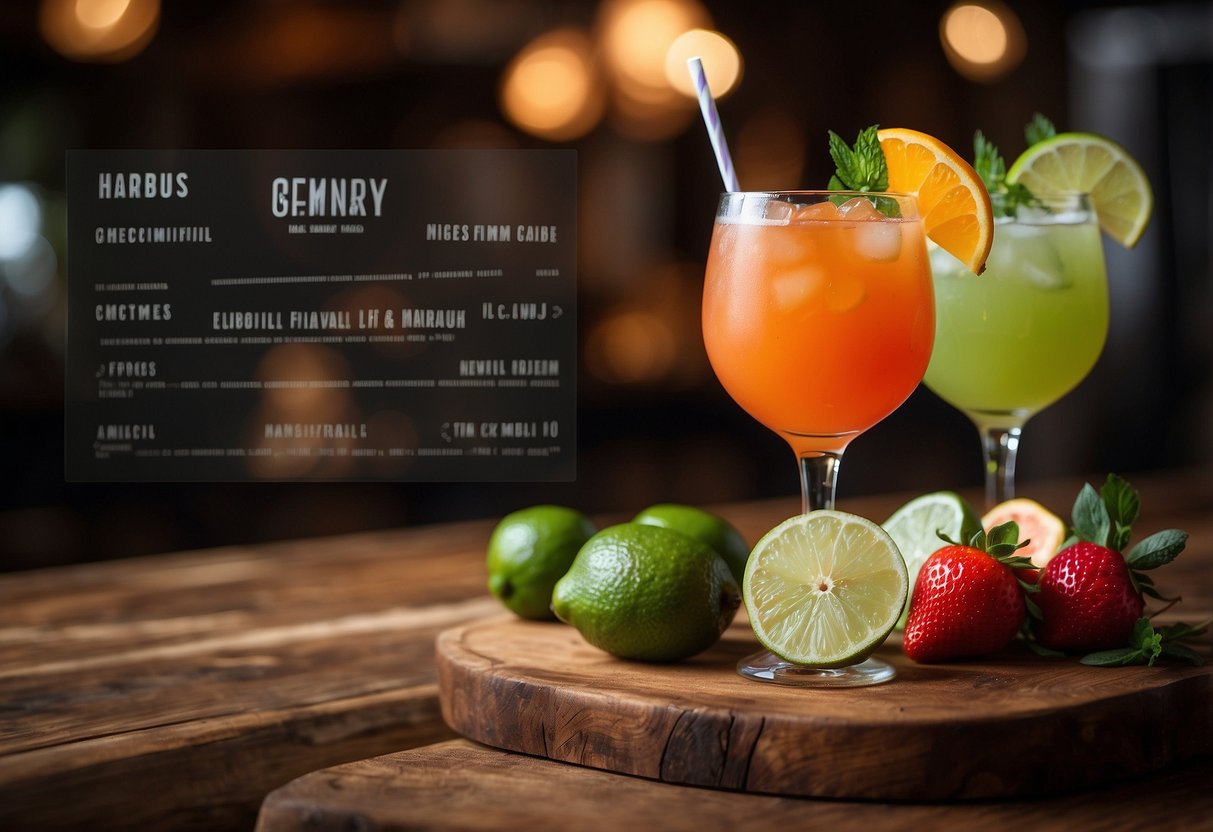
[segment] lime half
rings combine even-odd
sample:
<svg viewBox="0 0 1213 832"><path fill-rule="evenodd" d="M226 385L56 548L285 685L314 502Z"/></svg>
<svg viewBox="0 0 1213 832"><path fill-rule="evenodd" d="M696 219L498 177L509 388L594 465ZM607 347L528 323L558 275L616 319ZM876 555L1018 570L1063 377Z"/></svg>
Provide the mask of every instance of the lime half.
<svg viewBox="0 0 1213 832"><path fill-rule="evenodd" d="M1131 248L1138 242L1152 214L1154 197L1143 169L1122 146L1106 138L1088 133L1062 133L1028 148L1014 163L1007 173L1007 181L1021 183L1035 194L1066 193L1089 193L1102 230L1123 246Z"/></svg>
<svg viewBox="0 0 1213 832"><path fill-rule="evenodd" d="M917 576L924 561L933 553L947 544L937 535L941 532L953 540L962 542L962 529L969 528L976 530L981 525L975 513L963 498L952 492L940 491L917 497L896 510L882 526L892 538L904 559L908 572L909 594L912 595ZM904 609L897 623L898 630L906 624Z"/></svg>
<svg viewBox="0 0 1213 832"><path fill-rule="evenodd" d="M880 526L862 517L832 510L821 510L788 519L763 536L751 554L744 577L744 596L750 621L758 640L775 655L794 664L826 668L852 665L868 657L885 639L898 619L905 602L908 585L906 566L894 542Z"/></svg>

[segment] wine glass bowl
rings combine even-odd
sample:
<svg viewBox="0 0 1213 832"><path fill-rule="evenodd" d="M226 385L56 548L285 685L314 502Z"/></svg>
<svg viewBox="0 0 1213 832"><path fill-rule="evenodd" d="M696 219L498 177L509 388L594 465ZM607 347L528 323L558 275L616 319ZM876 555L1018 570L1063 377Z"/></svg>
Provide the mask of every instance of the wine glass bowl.
<svg viewBox="0 0 1213 832"><path fill-rule="evenodd" d="M815 191L727 192L720 199L706 268L702 315L703 334L709 360L723 387L744 410L786 440L800 463L803 512L833 508L839 462L849 442L898 408L922 379L930 358L935 331L934 300L924 231L913 195ZM743 676L788 684L827 685L873 684L891 678L892 668L871 658L861 670L803 668L760 653L738 666Z"/></svg>
<svg viewBox="0 0 1213 832"><path fill-rule="evenodd" d="M998 219L986 272L975 277L943 250L932 250L937 323L934 351L924 381L939 396L968 415L981 434L986 461L986 499L989 507L1014 497L1014 471L1021 430L1030 417L1068 393L1086 377L1098 359L1108 332L1108 292L1099 225L1087 194L1039 195L1026 205L1006 205L997 194L992 197Z"/></svg>

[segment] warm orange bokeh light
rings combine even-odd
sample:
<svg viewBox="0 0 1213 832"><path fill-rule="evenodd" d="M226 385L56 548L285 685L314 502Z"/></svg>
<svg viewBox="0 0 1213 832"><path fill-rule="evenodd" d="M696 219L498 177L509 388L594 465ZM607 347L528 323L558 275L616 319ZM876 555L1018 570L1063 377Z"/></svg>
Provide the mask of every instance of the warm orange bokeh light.
<svg viewBox="0 0 1213 832"><path fill-rule="evenodd" d="M591 372L602 381L619 384L634 384L655 382L666 376L673 368L677 353L674 335L668 323L662 316L646 310L628 310L611 315L592 329L587 338L586 359Z"/></svg>
<svg viewBox="0 0 1213 832"><path fill-rule="evenodd" d="M679 36L671 45L667 52L665 69L667 81L676 90L686 96L695 98L697 94L687 66L688 59L697 55L702 59L705 75L714 98L722 98L735 88L742 75L742 61L740 53L732 41L719 32L702 29L692 29Z"/></svg>
<svg viewBox="0 0 1213 832"><path fill-rule="evenodd" d="M602 43L605 60L620 84L626 88L632 86L654 89L667 89L666 56L671 46L679 36L691 29L711 27L711 20L704 8L694 0L606 0L600 11Z"/></svg>
<svg viewBox="0 0 1213 832"><path fill-rule="evenodd" d="M957 71L971 80L990 81L1002 76L1019 64L1026 49L1026 39L1019 20L1010 8L995 0L980 3L964 2L955 4L944 15L940 24L940 37L948 60Z"/></svg>
<svg viewBox="0 0 1213 832"><path fill-rule="evenodd" d="M159 22L160 0L42 0L39 16L39 25L42 36L57 52L73 60L91 62L118 62L126 60L139 53L154 37Z"/></svg>
<svg viewBox="0 0 1213 832"><path fill-rule="evenodd" d="M562 29L549 32L535 39L516 56L505 70L500 95L501 108L509 120L521 129L534 135L554 141L565 141L579 137L594 127L603 112L603 100L592 58L592 47L588 37L577 29Z"/></svg>
<svg viewBox="0 0 1213 832"><path fill-rule="evenodd" d="M130 0L76 0L75 7L76 17L83 26L95 29L103 29L114 25L126 12L130 4Z"/></svg>

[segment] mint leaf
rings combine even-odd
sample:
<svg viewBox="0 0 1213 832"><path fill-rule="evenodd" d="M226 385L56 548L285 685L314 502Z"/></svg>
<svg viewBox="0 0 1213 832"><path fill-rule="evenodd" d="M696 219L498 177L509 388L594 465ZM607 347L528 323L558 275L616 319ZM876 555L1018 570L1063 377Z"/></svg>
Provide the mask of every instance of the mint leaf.
<svg viewBox="0 0 1213 832"><path fill-rule="evenodd" d="M1162 656L1188 662L1198 666L1203 665L1205 660L1202 655L1183 645L1175 642L1201 635L1207 631L1210 622L1194 625L1181 622L1163 628L1159 631L1162 638Z"/></svg>
<svg viewBox="0 0 1213 832"><path fill-rule="evenodd" d="M1199 666L1203 665L1205 661L1203 656L1187 647L1179 644L1168 644L1164 643L1161 649L1162 656L1165 657L1189 662L1194 665Z"/></svg>
<svg viewBox="0 0 1213 832"><path fill-rule="evenodd" d="M1107 509L1099 495L1090 484L1085 483L1076 500L1071 512L1072 529L1079 539L1101 545L1107 545L1111 523Z"/></svg>
<svg viewBox="0 0 1213 832"><path fill-rule="evenodd" d="M845 187L840 189L862 192L888 191L888 176L887 165L877 136L878 126L874 125L863 130L858 134L854 147L850 147L838 134L828 130L830 156L836 165L836 172L830 183L832 190L835 179Z"/></svg>
<svg viewBox="0 0 1213 832"><path fill-rule="evenodd" d="M1139 648L1118 648L1111 650L1099 651L1083 656L1080 660L1081 664L1091 666L1124 666L1145 663L1145 654Z"/></svg>
<svg viewBox="0 0 1213 832"><path fill-rule="evenodd" d="M1016 216L1019 205L1036 205L1038 201L1026 186L1018 183L1011 184L1006 181L1007 170L1005 162L997 148L979 129L974 136L974 168L985 185L992 198L992 204L996 216L1007 217Z"/></svg>
<svg viewBox="0 0 1213 832"><path fill-rule="evenodd" d="M1005 161L994 144L987 139L981 131L977 130L974 136L974 169L986 186L988 191L995 191L1005 184L1006 168Z"/></svg>
<svg viewBox="0 0 1213 832"><path fill-rule="evenodd" d="M844 186L838 190L854 189L853 182L855 175L852 150L846 142L837 134L832 131L828 131L828 137L829 153L836 167L836 172L831 182L836 179Z"/></svg>
<svg viewBox="0 0 1213 832"><path fill-rule="evenodd" d="M1164 644L1169 642L1182 640L1200 635L1206 632L1211 622L1205 622L1201 624L1195 625L1188 624L1184 622L1181 622L1165 627L1160 631L1163 637Z"/></svg>
<svg viewBox="0 0 1213 832"><path fill-rule="evenodd" d="M1201 665L1205 662L1201 655L1176 642L1204 632L1207 625L1192 625L1181 623L1156 631L1149 618L1143 617L1136 620L1129 647L1095 652L1083 657L1080 661L1083 665L1100 666L1124 666L1136 664L1153 665L1162 656Z"/></svg>
<svg viewBox="0 0 1213 832"><path fill-rule="evenodd" d="M1025 128L1025 138L1029 147L1051 138L1056 135L1056 129L1052 122L1038 111Z"/></svg>
<svg viewBox="0 0 1213 832"><path fill-rule="evenodd" d="M1132 569L1143 570L1153 569L1170 562L1184 549L1188 536L1185 532L1173 529L1158 532L1138 542L1128 554L1126 560Z"/></svg>

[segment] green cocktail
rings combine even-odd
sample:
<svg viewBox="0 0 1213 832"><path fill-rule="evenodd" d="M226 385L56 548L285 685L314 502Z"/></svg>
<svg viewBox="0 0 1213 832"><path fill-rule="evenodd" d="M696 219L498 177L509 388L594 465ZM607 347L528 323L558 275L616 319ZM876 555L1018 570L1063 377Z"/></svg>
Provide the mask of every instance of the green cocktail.
<svg viewBox="0 0 1213 832"><path fill-rule="evenodd" d="M969 416L981 431L987 454L987 500L992 504L1013 497L1014 454L1022 426L1031 416L1069 392L1089 373L1101 352L1108 329L1108 292L1099 225L1086 195L1039 197L1034 207L1020 206L1013 216L997 220L992 251L984 274L976 277L941 249L931 253L936 303L936 334L934 351L923 381L936 393Z"/></svg>

